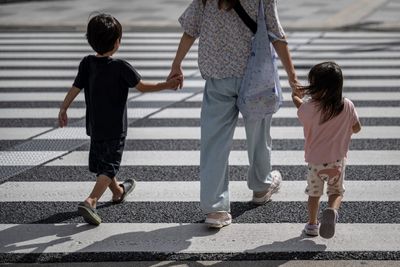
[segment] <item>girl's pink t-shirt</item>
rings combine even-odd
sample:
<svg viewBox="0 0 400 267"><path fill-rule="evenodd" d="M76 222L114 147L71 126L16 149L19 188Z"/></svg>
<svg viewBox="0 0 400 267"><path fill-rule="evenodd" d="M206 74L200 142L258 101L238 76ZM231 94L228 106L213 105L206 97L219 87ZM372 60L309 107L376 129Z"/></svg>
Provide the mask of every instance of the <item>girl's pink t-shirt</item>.
<svg viewBox="0 0 400 267"><path fill-rule="evenodd" d="M322 124L319 125L321 114L316 103L311 100L302 104L299 108L297 114L300 121L303 126L305 141L305 161L312 164L322 164L334 162L347 156L347 152L349 148L350 141L352 133L352 126L356 124L358 120L358 115L352 102L348 99L344 98L344 109L339 115Z"/></svg>

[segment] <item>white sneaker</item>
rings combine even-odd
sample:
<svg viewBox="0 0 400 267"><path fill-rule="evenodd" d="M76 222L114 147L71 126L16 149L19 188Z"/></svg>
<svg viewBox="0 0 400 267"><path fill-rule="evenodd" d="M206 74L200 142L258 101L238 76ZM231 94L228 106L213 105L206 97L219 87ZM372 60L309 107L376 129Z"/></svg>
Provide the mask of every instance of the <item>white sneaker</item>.
<svg viewBox="0 0 400 267"><path fill-rule="evenodd" d="M223 211L225 212L216 212L210 213L206 215L205 224L210 228L221 228L225 226L230 225L232 222L232 217L230 213Z"/></svg>
<svg viewBox="0 0 400 267"><path fill-rule="evenodd" d="M282 176L280 172L276 170L275 170L271 172L272 179L272 183L271 184L267 190L262 192L253 192L253 197L252 202L257 205L262 205L270 201L273 194L278 192L280 188L282 180Z"/></svg>

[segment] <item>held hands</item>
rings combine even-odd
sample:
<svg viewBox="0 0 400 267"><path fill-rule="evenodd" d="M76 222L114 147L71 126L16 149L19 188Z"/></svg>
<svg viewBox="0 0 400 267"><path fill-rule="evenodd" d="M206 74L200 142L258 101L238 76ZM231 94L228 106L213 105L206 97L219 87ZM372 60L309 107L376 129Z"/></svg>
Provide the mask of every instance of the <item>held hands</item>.
<svg viewBox="0 0 400 267"><path fill-rule="evenodd" d="M59 127L63 128L63 127L67 126L68 121L68 117L67 114L66 109L60 109L58 117Z"/></svg>
<svg viewBox="0 0 400 267"><path fill-rule="evenodd" d="M168 87L169 88L175 90L179 89L177 88L182 88L183 76L184 75L179 75L177 74L171 77L168 77L166 82Z"/></svg>
<svg viewBox="0 0 400 267"><path fill-rule="evenodd" d="M303 98L304 94L304 92L300 89L303 87L297 79L298 78L293 78L295 79L289 79L289 84L292 89L292 95L298 96L299 98Z"/></svg>
<svg viewBox="0 0 400 267"><path fill-rule="evenodd" d="M179 83L178 89L182 89L183 85L184 78L182 69L181 65L179 65L173 64L171 68L170 74L168 75L167 80L168 81L173 78L176 77L180 77L181 79ZM177 89L176 87L175 89Z"/></svg>

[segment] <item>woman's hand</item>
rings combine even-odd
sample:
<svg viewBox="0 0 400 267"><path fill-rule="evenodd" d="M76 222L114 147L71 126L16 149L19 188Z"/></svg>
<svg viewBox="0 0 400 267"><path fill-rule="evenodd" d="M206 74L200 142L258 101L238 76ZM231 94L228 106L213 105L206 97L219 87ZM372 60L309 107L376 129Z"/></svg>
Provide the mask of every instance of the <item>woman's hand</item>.
<svg viewBox="0 0 400 267"><path fill-rule="evenodd" d="M301 98L305 95L304 94L302 90L301 91L302 86L298 80L296 79L298 78L292 78L294 79L289 79L289 84L292 90L292 94L296 95Z"/></svg>
<svg viewBox="0 0 400 267"><path fill-rule="evenodd" d="M181 65L175 65L173 64L171 68L170 74L168 75L167 80L168 82L171 79L178 77L179 77L179 81L178 88L181 89L182 89L183 85L184 77Z"/></svg>

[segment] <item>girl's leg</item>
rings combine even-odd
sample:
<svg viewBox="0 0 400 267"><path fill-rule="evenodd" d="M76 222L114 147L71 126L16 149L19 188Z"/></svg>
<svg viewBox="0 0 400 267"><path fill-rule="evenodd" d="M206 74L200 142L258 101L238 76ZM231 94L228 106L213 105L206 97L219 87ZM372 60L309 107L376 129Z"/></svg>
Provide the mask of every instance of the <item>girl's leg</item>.
<svg viewBox="0 0 400 267"><path fill-rule="evenodd" d="M233 79L210 79L206 81L202 105L201 118L201 138L200 161L200 180L201 184L200 193L200 201L201 207L205 214L222 211L230 212L228 184L229 180L228 175L228 161L232 140L238 117L238 110L236 106L236 97L238 89L240 85L240 79L231 78Z"/></svg>
<svg viewBox="0 0 400 267"><path fill-rule="evenodd" d="M309 219L308 224L312 224L314 225L318 224L318 215L319 211L320 197L315 197L309 196L308 201L308 215Z"/></svg>
<svg viewBox="0 0 400 267"><path fill-rule="evenodd" d="M256 192L261 192L266 190L270 185L272 181L271 170L271 150L272 142L270 134L270 130L272 115L270 115L262 120L253 121L245 120L245 127L248 151L249 165L248 178L247 182L250 189Z"/></svg>
<svg viewBox="0 0 400 267"><path fill-rule="evenodd" d="M342 200L342 195L336 194L334 195L329 195L328 200L328 207L337 210L340 208Z"/></svg>

